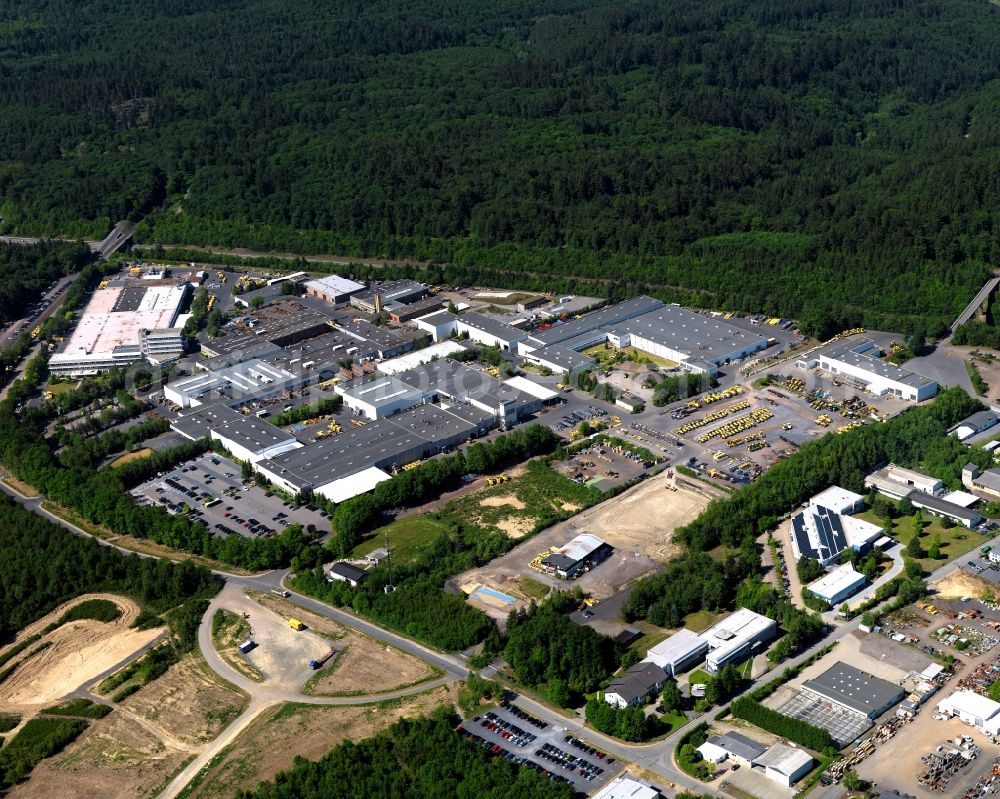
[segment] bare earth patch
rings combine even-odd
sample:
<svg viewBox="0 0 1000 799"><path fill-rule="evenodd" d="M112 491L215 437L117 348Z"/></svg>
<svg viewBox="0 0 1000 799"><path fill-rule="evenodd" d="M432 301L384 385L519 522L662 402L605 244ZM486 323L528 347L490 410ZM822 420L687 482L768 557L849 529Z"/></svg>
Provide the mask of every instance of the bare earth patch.
<svg viewBox="0 0 1000 799"><path fill-rule="evenodd" d="M481 505L487 507L510 506L521 511L526 507L525 503L512 494L507 495L486 497L480 500Z"/></svg>
<svg viewBox="0 0 1000 799"><path fill-rule="evenodd" d="M512 519L500 520L495 525L513 539L524 537L534 529L536 522L535 518L516 518Z"/></svg>
<svg viewBox="0 0 1000 799"><path fill-rule="evenodd" d="M209 797L233 797L239 790L254 788L259 781L272 779L275 774L290 767L296 754L315 761L343 740L362 740L383 730L399 719L428 713L436 707L456 703L457 687L438 688L407 699L379 705L337 707L286 705L266 712L249 726L208 770L205 778L188 794L188 799L205 799Z"/></svg>
<svg viewBox="0 0 1000 799"><path fill-rule="evenodd" d="M941 599L960 598L964 596L978 597L983 588L991 587L988 582L960 570L956 570L933 585Z"/></svg>
<svg viewBox="0 0 1000 799"><path fill-rule="evenodd" d="M251 598L281 615L294 615L316 633L332 639L331 647L340 650L332 666L322 669L309 682L305 692L314 695L354 695L387 692L437 677L435 669L423 660L386 645L331 620L295 606L290 602L251 591Z"/></svg>
<svg viewBox="0 0 1000 799"><path fill-rule="evenodd" d="M128 629L139 613L139 606L132 600L114 595L88 594L64 604L20 633L17 640L40 632L45 626L58 620L68 608L88 599L107 599L122 608L122 615L116 620L106 623L88 619L70 622L45 635L39 642L29 647L12 662L18 667L7 680L0 684L0 707L49 705L93 680L104 671L118 664L161 635L164 629L140 630Z"/></svg>
<svg viewBox="0 0 1000 799"><path fill-rule="evenodd" d="M21 799L40 797L47 799L144 799L157 795L167 783L195 754L204 742L217 736L247 704L246 695L224 684L209 670L200 657L190 656L169 669L167 673L139 691L105 718L97 721L63 752L39 764L27 782L15 788L9 795Z"/></svg>

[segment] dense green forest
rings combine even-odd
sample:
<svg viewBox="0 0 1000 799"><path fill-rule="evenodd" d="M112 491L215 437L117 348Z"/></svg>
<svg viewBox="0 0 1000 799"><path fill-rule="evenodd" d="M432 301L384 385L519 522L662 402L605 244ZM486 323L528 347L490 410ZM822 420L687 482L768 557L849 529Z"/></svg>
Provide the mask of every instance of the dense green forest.
<svg viewBox="0 0 1000 799"><path fill-rule="evenodd" d="M671 300L800 317L812 333L856 323L935 333L955 316L998 258L996 165L1000 143L1000 8L979 0L805 0L801 2L694 0L506 0L502 2L205 0L201 2L10 0L0 10L0 211L9 231L102 236L116 219L145 217L139 239L422 259L455 265L441 277L595 290L614 296L646 289Z"/></svg>
<svg viewBox="0 0 1000 799"><path fill-rule="evenodd" d="M82 268L89 254L83 245L57 242L47 242L29 246L0 243L0 307L0 326L25 317L27 306L37 301L51 283Z"/></svg>
<svg viewBox="0 0 1000 799"><path fill-rule="evenodd" d="M290 770L279 773L273 782L262 783L252 792L240 792L239 799L317 799L336 796L350 796L354 799L385 799L389 798L432 799L451 797L458 799L568 799L574 794L571 786L554 782L528 768L497 757L471 742L458 737L454 729L461 720L451 712L439 712L434 719L404 719L377 736L356 743L346 740L315 763L298 757Z"/></svg>
<svg viewBox="0 0 1000 799"><path fill-rule="evenodd" d="M164 612L190 599L203 599L216 594L223 583L206 569L185 560L177 564L125 555L116 550L77 536L16 504L4 494L0 494L0 548L4 553L0 566L0 641L5 640L19 629L41 617L63 602L87 592L106 591L127 594L154 612Z"/></svg>

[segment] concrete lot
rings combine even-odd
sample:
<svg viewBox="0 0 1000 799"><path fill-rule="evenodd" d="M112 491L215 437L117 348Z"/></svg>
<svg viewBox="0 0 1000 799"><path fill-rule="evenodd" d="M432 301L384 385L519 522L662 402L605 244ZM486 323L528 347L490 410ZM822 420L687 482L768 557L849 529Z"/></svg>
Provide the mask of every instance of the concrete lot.
<svg viewBox="0 0 1000 799"><path fill-rule="evenodd" d="M216 527L220 525L246 536L252 535L238 518L245 522L252 518L256 519L267 527L279 532L292 523L297 522L305 526L312 523L319 530L327 531L331 522L318 510L310 510L305 505L296 509L279 495L268 496L265 490L255 486L244 487L239 466L223 456L209 453L178 466L172 471L150 480L133 490L133 496L144 497L153 503L165 505L161 498L177 504L184 502L201 515L201 519L218 535L225 534ZM166 485L167 477L196 493L196 497L191 497ZM204 501L200 496L203 491L223 500L212 508L204 507ZM280 513L287 514L277 521L274 517Z"/></svg>
<svg viewBox="0 0 1000 799"><path fill-rule="evenodd" d="M575 790L584 793L592 793L609 781L623 766L606 755L602 758L584 752L565 741L565 730L552 726L538 727L499 706L491 712L504 721L515 725L523 731L535 736L534 740L519 746L501 736L502 730L492 731L482 725L484 721L490 721L483 715L463 722L464 729L525 759L534 762L551 773L557 774L570 780ZM546 744L574 757L581 758L601 772L588 781L585 775L581 775L579 766L568 769L536 754Z"/></svg>
<svg viewBox="0 0 1000 799"><path fill-rule="evenodd" d="M795 788L786 787L766 777L762 771L751 769L744 766L734 771L728 771L718 785L719 789L736 799L744 799L747 795L761 799L791 799L795 794Z"/></svg>

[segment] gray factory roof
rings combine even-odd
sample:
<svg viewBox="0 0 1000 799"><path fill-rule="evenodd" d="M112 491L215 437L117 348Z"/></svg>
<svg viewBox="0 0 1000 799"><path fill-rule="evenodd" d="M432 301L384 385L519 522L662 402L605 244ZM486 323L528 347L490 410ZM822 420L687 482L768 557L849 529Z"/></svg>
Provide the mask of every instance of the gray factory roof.
<svg viewBox="0 0 1000 799"><path fill-rule="evenodd" d="M497 405L502 402L517 401L523 397L522 393L511 387L503 384L486 373L446 358L423 365L399 374L398 379L411 386L425 390L434 390L453 399L472 399Z"/></svg>
<svg viewBox="0 0 1000 799"><path fill-rule="evenodd" d="M356 379L338 386L338 393L351 398L357 401L367 403L373 407L377 407L391 403L396 403L403 400L418 401L426 395L426 389L422 390L394 376L387 376L376 374Z"/></svg>
<svg viewBox="0 0 1000 799"><path fill-rule="evenodd" d="M595 359L560 344L553 344L541 348L530 353L531 357L540 359L566 370L567 372L585 368L596 363Z"/></svg>
<svg viewBox="0 0 1000 799"><path fill-rule="evenodd" d="M360 428L349 429L337 435L261 462L260 466L276 474L287 473L303 484L323 485L337 479L349 476L370 467L384 468L399 462L399 455L427 443L446 442L453 438L472 434L476 425L438 406L426 405L410 409L394 416L371 422Z"/></svg>
<svg viewBox="0 0 1000 799"><path fill-rule="evenodd" d="M416 294L426 293L428 289L425 285L408 279L395 280L372 284L366 291L357 293L352 297L352 302L366 303L370 305L374 304L376 294L380 295L383 305Z"/></svg>
<svg viewBox="0 0 1000 799"><path fill-rule="evenodd" d="M923 376L904 368L896 366L880 358L869 355L865 352L857 352L859 341L847 339L830 344L822 348L817 355L848 364L867 371L884 379L891 380L915 388L931 385L935 382Z"/></svg>
<svg viewBox="0 0 1000 799"><path fill-rule="evenodd" d="M973 480L973 485L980 485L991 491L1000 492L1000 470L994 469L988 469L979 473Z"/></svg>
<svg viewBox="0 0 1000 799"><path fill-rule="evenodd" d="M252 452L259 452L276 445L291 443L297 440L293 436L276 426L260 419L253 415L241 416L237 419L223 422L212 426L212 431L218 436L233 442Z"/></svg>
<svg viewBox="0 0 1000 799"><path fill-rule="evenodd" d="M865 672L850 664L839 661L816 678L805 682L802 687L872 718L903 696L903 689L898 685Z"/></svg>
<svg viewBox="0 0 1000 799"><path fill-rule="evenodd" d="M447 310L442 310L419 317L418 318L419 321L438 326L450 323L457 320L459 317Z"/></svg>
<svg viewBox="0 0 1000 799"><path fill-rule="evenodd" d="M177 420L171 423L171 428L182 435L194 440L208 436L211 428L219 424L234 421L241 418L241 414L222 402L199 406L193 409L182 412Z"/></svg>
<svg viewBox="0 0 1000 799"><path fill-rule="evenodd" d="M614 332L627 332L685 354L692 358L698 358L716 365L733 353L762 346L767 343L765 338L729 324L716 317L699 314L677 306L665 305L657 309L627 320L618 325Z"/></svg>
<svg viewBox="0 0 1000 799"><path fill-rule="evenodd" d="M458 323L474 328L496 338L506 341L518 341L527 337L527 333L506 323L494 319L481 313L473 312L467 312L457 318Z"/></svg>
<svg viewBox="0 0 1000 799"><path fill-rule="evenodd" d="M982 517L979 513L948 501L940 497L917 490L912 490L906 496L916 507L923 507L935 512L944 514L953 518L969 522L974 522Z"/></svg>
<svg viewBox="0 0 1000 799"><path fill-rule="evenodd" d="M727 752L748 761L754 761L766 752L766 747L754 740L737 732L730 731L722 735L710 736L708 742L723 749Z"/></svg>
<svg viewBox="0 0 1000 799"><path fill-rule="evenodd" d="M611 326L640 315L664 307L662 302L642 294L641 296L601 309L560 325L555 325L544 331L534 333L530 338L540 346L561 343L581 334L603 327Z"/></svg>

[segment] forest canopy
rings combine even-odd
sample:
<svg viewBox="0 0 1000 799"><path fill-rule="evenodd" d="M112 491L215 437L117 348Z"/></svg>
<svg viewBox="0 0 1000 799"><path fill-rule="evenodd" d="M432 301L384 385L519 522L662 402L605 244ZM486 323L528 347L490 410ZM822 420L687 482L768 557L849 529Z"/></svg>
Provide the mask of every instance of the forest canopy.
<svg viewBox="0 0 1000 799"><path fill-rule="evenodd" d="M1000 184L994 178L1000 143L1000 7L980 1L696 0L562 0L339 2L320 0L138 0L124 5L108 0L11 0L0 8L0 212L7 232L101 236L120 218L142 219L140 240L432 260L487 283L582 289L614 297L643 290L683 303L795 316L814 334L856 324L935 335L950 323L1000 257Z"/></svg>

